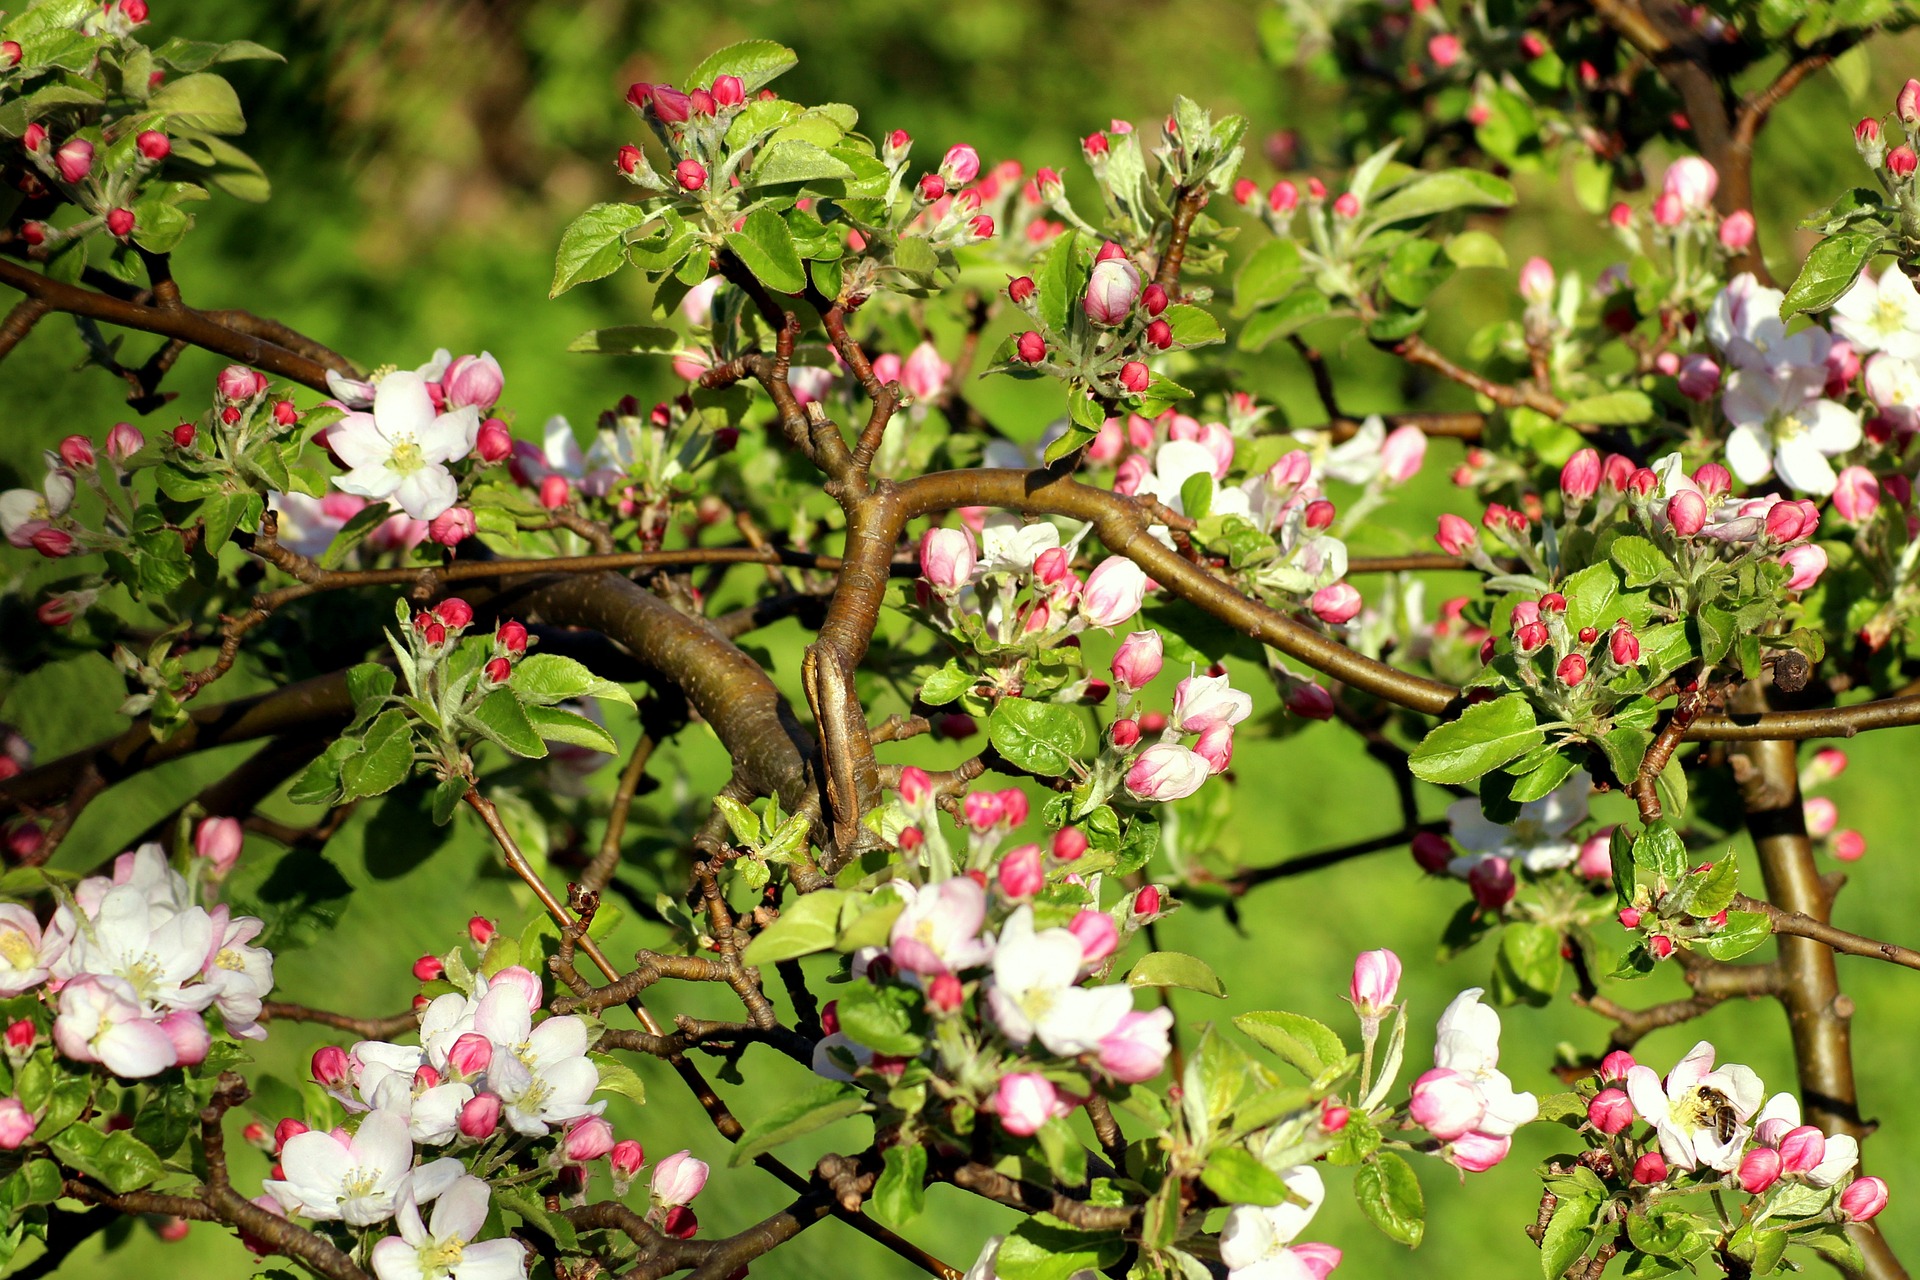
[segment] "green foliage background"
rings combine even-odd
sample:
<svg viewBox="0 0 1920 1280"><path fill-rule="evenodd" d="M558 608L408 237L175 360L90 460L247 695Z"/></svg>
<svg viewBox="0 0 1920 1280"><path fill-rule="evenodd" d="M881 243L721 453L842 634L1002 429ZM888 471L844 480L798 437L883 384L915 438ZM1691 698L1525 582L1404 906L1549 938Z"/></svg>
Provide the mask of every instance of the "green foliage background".
<svg viewBox="0 0 1920 1280"><path fill-rule="evenodd" d="M277 185L270 205L211 204L175 268L189 302L272 314L368 363L419 364L436 345L497 354L525 435L553 412L582 425L623 392L654 400L672 386L661 364L564 355L566 341L591 326L632 321L642 299L629 275L546 301L552 246L574 211L620 192L612 151L641 131L619 98L630 80L672 80L714 47L747 36L774 37L801 53L786 96L855 104L869 130L909 129L926 164L957 140L1085 181L1076 139L1118 115L1151 127L1177 91L1253 118L1253 139L1298 129L1304 161L1331 178L1340 163L1341 94L1261 59L1255 3L1088 0L723 0L701 5L582 0L410 3L387 0L200 0L154 6L161 34L256 39L289 53L289 63L232 67L252 119L248 144ZM360 812L319 856L253 839L237 887L338 898L339 929L278 960L284 997L365 1015L400 1010L415 992L410 959L451 946L469 914L531 919L474 825L432 828L421 792L404 791ZM1163 942L1207 957L1228 983L1226 1001L1179 995L1183 1024L1257 1008L1289 1007L1350 1030L1340 999L1352 955L1385 944L1407 958L1416 1061L1431 1048L1431 1021L1457 989L1484 981L1489 957L1473 952L1444 967L1432 960L1439 928L1464 895L1458 884L1421 879L1398 850L1254 891L1233 925L1218 912L1184 911ZM1395 812L1390 783L1341 730L1323 725L1280 740L1242 735L1220 849L1254 865L1373 834ZM1425 1245L1411 1257L1376 1234L1353 1210L1342 1171L1311 1235L1347 1249L1346 1277L1536 1275L1529 1166L1555 1148L1546 1130L1523 1135L1510 1162L1463 1190L1441 1165L1422 1162L1431 1218ZM1896 1204L1881 1220L1899 1250L1920 1250L1920 1219L1907 1209L1920 1130L1909 1065L1920 1022L1910 974L1842 958L1842 983L1856 1003L1861 1096L1886 1129L1867 1149L1868 1167L1890 1179ZM6 558L4 718L25 730L44 760L118 730L119 681L100 655L41 654L28 608L52 570L19 554ZM1911 942L1920 878L1906 838L1913 729L1852 744L1855 767L1829 791L1871 848L1838 908L1844 926ZM70 323L55 316L0 371L0 482L37 476L39 450L70 431L98 436L126 412L113 379L96 370L70 373L83 351ZM1848 124L1861 110L1825 77L1779 111L1760 148L1761 228L1782 270L1806 247L1785 229L1853 177ZM677 876L681 845L726 767L712 736L696 726L654 766L653 820L636 822L628 877L644 905ZM240 757L245 749L196 757L126 784L95 804L61 853L62 865L89 868ZM247 1275L252 1260L223 1233L197 1226L184 1244L163 1245L146 1226L123 1224L73 1255L62 1275ZM1610 260L1610 239L1553 175L1533 175L1520 213L1497 227L1514 261L1551 246L1556 265L1593 275ZM1664 1068L1704 1034L1777 1087L1791 1087L1791 1061L1777 1008L1735 1005L1646 1041L1643 1056ZM663 1067L641 1063L654 1102L615 1108L616 1125L656 1159L685 1146L722 1169L727 1149ZM1546 1091L1555 1046L1600 1044L1606 1024L1564 1003L1508 1013L1505 1065L1520 1086ZM754 1266L758 1277L906 1275L904 1265L856 1234L828 1223ZM1357 344L1333 350L1350 411L1460 403ZM939 1187L909 1236L965 1267L982 1237L1013 1217ZM1374 523L1359 553L1422 547L1458 450L1440 443L1410 500ZM754 1170L719 1173L698 1207L707 1232L738 1230L782 1201L773 1180ZM1245 387L1309 424L1320 416L1300 368L1284 350L1231 359ZM1476 271L1452 283L1440 302L1459 332L1515 306L1509 277ZM751 1119L805 1080L787 1059L753 1049L746 1088L722 1085L736 1111ZM321 1035L283 1026L261 1052L262 1067L295 1081ZM796 701L800 632L790 626L755 636ZM1018 397L985 387L976 401L1016 436L1040 432ZM707 992L671 987L650 1002L661 1013L725 1014ZM199 352L183 358L168 385L198 398L221 362ZM865 1141L851 1121L788 1153L796 1163ZM1874 51L1876 111L1903 75L1897 48ZM661 932L629 912L609 950L650 944ZM243 665L216 693L228 698L261 686ZM916 760L952 764L960 747L914 744ZM266 1163L242 1151L235 1175L250 1187ZM1667 999L1680 985L1663 977L1632 998ZM614 770L601 769L583 784L604 796ZM1255 142L1248 171L1276 176Z"/></svg>

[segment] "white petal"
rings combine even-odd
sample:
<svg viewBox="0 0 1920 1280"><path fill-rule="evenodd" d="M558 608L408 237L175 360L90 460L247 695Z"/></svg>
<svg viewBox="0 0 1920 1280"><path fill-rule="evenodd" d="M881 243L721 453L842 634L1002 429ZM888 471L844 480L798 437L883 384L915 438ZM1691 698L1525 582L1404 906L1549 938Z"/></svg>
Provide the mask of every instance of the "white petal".
<svg viewBox="0 0 1920 1280"><path fill-rule="evenodd" d="M434 1207L431 1220L432 1236L437 1239L456 1237L462 1240L471 1240L480 1233L487 1215L490 1193L487 1183L475 1177L462 1176L451 1187L442 1193Z"/></svg>
<svg viewBox="0 0 1920 1280"><path fill-rule="evenodd" d="M332 477L332 485L344 492L373 500L384 500L392 496L401 483L401 475L382 466L357 469L345 475Z"/></svg>
<svg viewBox="0 0 1920 1280"><path fill-rule="evenodd" d="M461 1262L454 1272L456 1280L518 1280L527 1274L526 1248L520 1242L510 1239L500 1239L471 1244L466 1248Z"/></svg>
<svg viewBox="0 0 1920 1280"><path fill-rule="evenodd" d="M1726 456L1729 467L1744 484L1755 484L1767 478L1772 472L1773 464L1770 454L1770 439L1764 431L1752 426L1740 425L1729 434L1726 444Z"/></svg>
<svg viewBox="0 0 1920 1280"><path fill-rule="evenodd" d="M406 514L416 520L429 521L453 506L458 501L458 484L442 465L433 464L420 467L407 474L394 489L391 496Z"/></svg>
<svg viewBox="0 0 1920 1280"><path fill-rule="evenodd" d="M1832 400L1820 399L1801 411L1801 419L1809 423L1809 437L1820 452L1830 457L1847 451L1860 444L1863 435L1859 415Z"/></svg>
<svg viewBox="0 0 1920 1280"><path fill-rule="evenodd" d="M587 1051L588 1033L584 1023L578 1016L551 1017L534 1029L528 1039L528 1058L544 1066L568 1058L578 1058Z"/></svg>
<svg viewBox="0 0 1920 1280"><path fill-rule="evenodd" d="M1836 486L1837 478L1833 469L1810 435L1804 434L1776 442L1774 462L1782 481L1793 490L1818 496L1830 494Z"/></svg>
<svg viewBox="0 0 1920 1280"><path fill-rule="evenodd" d="M373 418L381 433L394 442L405 437L418 438L427 430L436 415L425 381L417 372L397 371L383 378L377 389L373 411Z"/></svg>

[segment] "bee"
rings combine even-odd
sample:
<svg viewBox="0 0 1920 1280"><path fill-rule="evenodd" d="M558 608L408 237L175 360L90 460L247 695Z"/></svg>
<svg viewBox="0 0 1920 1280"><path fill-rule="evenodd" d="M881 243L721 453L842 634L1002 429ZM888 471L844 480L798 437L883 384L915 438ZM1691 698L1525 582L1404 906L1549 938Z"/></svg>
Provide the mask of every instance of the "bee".
<svg viewBox="0 0 1920 1280"><path fill-rule="evenodd" d="M1712 1129L1722 1144L1732 1143L1737 1133L1739 1124L1738 1116L1730 1100L1718 1090L1708 1087L1703 1087L1696 1090L1702 1126Z"/></svg>

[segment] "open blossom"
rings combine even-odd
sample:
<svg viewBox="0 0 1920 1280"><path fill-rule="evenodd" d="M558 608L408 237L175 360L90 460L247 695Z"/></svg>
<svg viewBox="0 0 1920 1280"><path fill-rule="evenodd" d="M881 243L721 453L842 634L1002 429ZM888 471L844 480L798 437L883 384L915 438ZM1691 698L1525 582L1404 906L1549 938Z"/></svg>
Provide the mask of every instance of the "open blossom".
<svg viewBox="0 0 1920 1280"><path fill-rule="evenodd" d="M989 1004L996 1022L1009 1041L1022 1047L1036 1038L1052 1053L1065 1057L1097 1052L1103 1039L1116 1030L1132 1008L1132 991L1122 984L1087 989L1078 985L1083 955L1081 941L1065 928L1034 929L1032 907L1022 906L1006 921L994 958Z"/></svg>
<svg viewBox="0 0 1920 1280"><path fill-rule="evenodd" d="M66 514L73 502L76 490L74 477L54 453L47 454L48 473L41 489L13 489L0 494L0 531L11 545L24 549L34 546L34 537L48 529L53 521Z"/></svg>
<svg viewBox="0 0 1920 1280"><path fill-rule="evenodd" d="M1279 1175L1293 1198L1277 1206L1236 1205L1231 1208L1220 1231L1219 1254L1233 1280L1322 1280L1340 1262L1340 1250L1324 1244L1293 1244L1325 1199L1324 1181L1312 1165L1298 1165Z"/></svg>
<svg viewBox="0 0 1920 1280"><path fill-rule="evenodd" d="M64 1055L79 1062L98 1063L117 1076L129 1079L146 1078L175 1065L179 1058L172 1040L158 1022L143 1016L141 1005L131 985L121 978L87 974L68 981L61 989L58 1014L53 1029L55 1044Z"/></svg>
<svg viewBox="0 0 1920 1280"><path fill-rule="evenodd" d="M992 936L981 937L986 911L986 891L970 877L957 876L920 889L894 923L890 940L890 959L903 971L928 975L952 972L985 964L994 953Z"/></svg>
<svg viewBox="0 0 1920 1280"><path fill-rule="evenodd" d="M1580 847L1570 834L1587 820L1592 779L1584 770L1577 770L1558 788L1542 799L1522 804L1519 816L1510 824L1497 824L1485 818L1477 797L1458 801L1447 809L1452 837L1466 852L1449 863L1450 874L1464 878L1481 862L1493 857L1517 860L1529 871L1538 872L1569 866L1579 858Z"/></svg>
<svg viewBox="0 0 1920 1280"><path fill-rule="evenodd" d="M408 1185L414 1151L405 1120L392 1112L376 1110L367 1114L351 1137L336 1131L308 1131L287 1139L279 1157L283 1178L266 1180L264 1189L288 1212L318 1221L339 1220L356 1227L370 1226L393 1217L404 1189L418 1202L436 1197L464 1172L458 1161L447 1158L419 1170Z"/></svg>
<svg viewBox="0 0 1920 1280"><path fill-rule="evenodd" d="M429 1220L423 1220L410 1182L398 1195L395 1222L400 1234L380 1240L373 1247L369 1259L378 1280L518 1280L527 1274L527 1248L515 1239L475 1240L485 1225L491 1192L484 1180L464 1175L439 1196Z"/></svg>
<svg viewBox="0 0 1920 1280"><path fill-rule="evenodd" d="M1890 263L1877 280L1864 271L1850 288L1833 306L1831 322L1834 332L1849 341L1857 352L1879 351L1904 360L1920 360L1920 292L1898 263Z"/></svg>
<svg viewBox="0 0 1920 1280"><path fill-rule="evenodd" d="M1457 1073L1474 1083L1481 1097L1485 1111L1471 1131L1503 1138L1538 1117L1538 1106L1535 1094L1515 1091L1508 1077L1498 1070L1500 1022L1496 1011L1480 1002L1481 988L1472 988L1460 993L1449 1005L1436 1024L1435 1068Z"/></svg>
<svg viewBox="0 0 1920 1280"><path fill-rule="evenodd" d="M1191 676L1181 681L1175 694L1172 722L1179 731L1185 733L1202 733L1211 728L1237 725L1252 714L1252 697L1232 688L1225 674L1216 676Z"/></svg>
<svg viewBox="0 0 1920 1280"><path fill-rule="evenodd" d="M1715 1049L1709 1042L1701 1041L1669 1072L1664 1082L1651 1068L1637 1064L1627 1075L1626 1088L1641 1118L1656 1128L1662 1155L1669 1166L1689 1171L1702 1165L1729 1173L1737 1166L1751 1129L1747 1125L1761 1105L1764 1087L1755 1072L1737 1063L1714 1070Z"/></svg>
<svg viewBox="0 0 1920 1280"><path fill-rule="evenodd" d="M41 927L32 912L21 904L0 904L0 996L15 996L39 986L49 975L49 966L58 951L44 943Z"/></svg>
<svg viewBox="0 0 1920 1280"><path fill-rule="evenodd" d="M328 446L350 470L332 481L337 488L373 500L393 500L410 518L427 522L456 503L459 488L445 464L466 456L479 429L478 410L470 406L438 414L423 377L404 371L387 375L375 390L372 413L350 413L329 433Z"/></svg>

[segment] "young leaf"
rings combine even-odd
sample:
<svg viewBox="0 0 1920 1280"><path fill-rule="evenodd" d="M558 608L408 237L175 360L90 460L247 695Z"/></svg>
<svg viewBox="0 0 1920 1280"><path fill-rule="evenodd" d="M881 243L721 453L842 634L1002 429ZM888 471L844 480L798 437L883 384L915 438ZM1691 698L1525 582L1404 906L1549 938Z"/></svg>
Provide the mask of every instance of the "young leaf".
<svg viewBox="0 0 1920 1280"><path fill-rule="evenodd" d="M461 720L467 728L515 755L530 758L544 758L548 751L514 692L507 688L500 688L487 695Z"/></svg>
<svg viewBox="0 0 1920 1280"><path fill-rule="evenodd" d="M802 292L806 286L806 276L791 233L782 217L770 208L761 208L747 217L741 231L728 233L725 238L727 245L756 278L776 294L792 295Z"/></svg>
<svg viewBox="0 0 1920 1280"><path fill-rule="evenodd" d="M741 80L744 91L750 95L797 64L798 56L793 50L770 40L748 40L726 46L710 55L690 74L686 88L710 88L714 79L722 75L735 75Z"/></svg>
<svg viewBox="0 0 1920 1280"><path fill-rule="evenodd" d="M775 922L756 936L741 957L747 964L761 966L831 948L837 939L839 915L844 904L857 895L842 890L821 890L798 897L785 908Z"/></svg>
<svg viewBox="0 0 1920 1280"><path fill-rule="evenodd" d="M874 1187L871 1206L877 1217L896 1226L904 1226L918 1216L924 1208L927 1150L917 1143L902 1142L888 1148L883 1156L883 1170Z"/></svg>
<svg viewBox="0 0 1920 1280"><path fill-rule="evenodd" d="M1355 1196L1363 1213L1388 1237L1411 1248L1418 1246L1424 1233L1424 1199L1416 1173L1405 1160L1393 1152L1382 1152L1356 1172L1354 1183Z"/></svg>
<svg viewBox="0 0 1920 1280"><path fill-rule="evenodd" d="M993 746L1014 765L1045 776L1067 775L1085 743L1085 728L1080 712L1063 704L1038 702L1018 697L1004 697L995 706L989 720L989 736Z"/></svg>
<svg viewBox="0 0 1920 1280"><path fill-rule="evenodd" d="M1310 1080L1316 1079L1330 1069L1344 1063L1349 1055L1339 1035L1323 1024L1307 1016L1281 1011L1260 1011L1237 1016L1233 1022L1241 1031L1297 1068Z"/></svg>
<svg viewBox="0 0 1920 1280"><path fill-rule="evenodd" d="M1131 987L1174 987L1198 991L1216 997L1223 997L1226 993L1225 985L1205 961L1185 953L1158 951L1143 956L1129 972L1127 981Z"/></svg>
<svg viewBox="0 0 1920 1280"><path fill-rule="evenodd" d="M624 260L624 240L626 233L645 222L648 216L640 206L622 203L601 203L589 207L564 230L557 254L550 297L556 297L578 284L602 278L617 270Z"/></svg>
<svg viewBox="0 0 1920 1280"><path fill-rule="evenodd" d="M1468 708L1459 719L1438 725L1412 752L1409 761L1413 773L1425 781L1441 784L1467 783L1529 751L1545 739L1537 724L1534 711L1524 694L1514 693L1490 702L1476 704Z"/></svg>
<svg viewBox="0 0 1920 1280"><path fill-rule="evenodd" d="M587 667L573 659L550 653L537 653L525 658L514 670L508 684L522 702L543 706L588 696L617 702L630 707L634 705L632 697L622 686L594 675Z"/></svg>

